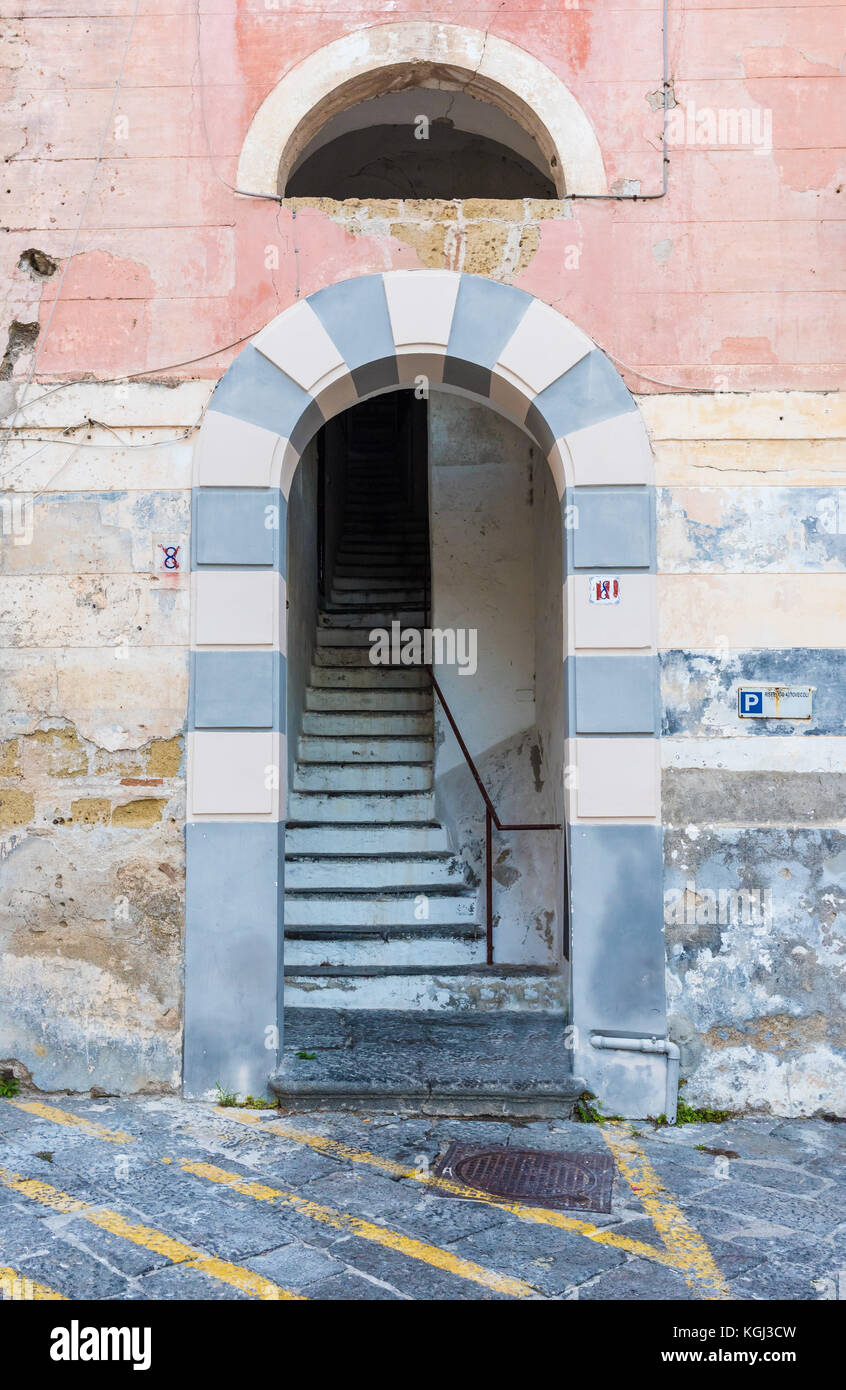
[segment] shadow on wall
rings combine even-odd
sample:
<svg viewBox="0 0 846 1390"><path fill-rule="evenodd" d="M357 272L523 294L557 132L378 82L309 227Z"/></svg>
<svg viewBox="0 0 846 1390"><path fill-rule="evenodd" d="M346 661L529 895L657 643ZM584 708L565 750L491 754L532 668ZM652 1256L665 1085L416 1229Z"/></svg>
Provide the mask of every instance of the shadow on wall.
<svg viewBox="0 0 846 1390"><path fill-rule="evenodd" d="M526 434L486 406L436 390L430 398L430 469L433 627L477 629L477 671L464 676L454 667L438 667L439 681L501 820L563 823L564 744L562 574L560 507L548 466ZM561 960L565 919L563 833L541 831L494 834L495 958L504 963L556 963ZM482 799L436 701L435 804L454 845L484 883L484 817Z"/></svg>
<svg viewBox="0 0 846 1390"><path fill-rule="evenodd" d="M499 108L457 91L414 88L361 102L329 120L307 146L286 183L285 196L328 197L338 200L357 198L406 199L556 199L557 193L547 162L533 138Z"/></svg>
<svg viewBox="0 0 846 1390"><path fill-rule="evenodd" d="M500 833L493 829L493 894L495 957L501 963L558 964L562 958L563 903L560 898L563 873L558 832L509 831ZM536 822L556 819L551 810L552 793L546 794L542 780L543 756L538 728L534 726L489 749L477 761L477 770L502 818L515 822ZM485 819L482 798L464 763L437 779L436 796L454 847L470 867L482 887L481 914L484 919Z"/></svg>

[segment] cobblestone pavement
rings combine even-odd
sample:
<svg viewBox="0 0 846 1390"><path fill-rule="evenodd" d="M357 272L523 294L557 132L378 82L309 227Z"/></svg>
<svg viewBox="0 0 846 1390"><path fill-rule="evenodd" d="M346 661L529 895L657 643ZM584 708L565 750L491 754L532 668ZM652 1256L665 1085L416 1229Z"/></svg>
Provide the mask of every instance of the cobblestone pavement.
<svg viewBox="0 0 846 1390"><path fill-rule="evenodd" d="M656 1130L650 1124L597 1126L555 1121L513 1123L332 1113L286 1115L164 1100L19 1097L0 1102L0 1287L4 1297L134 1300L289 1298L341 1300L546 1298L590 1300L813 1299L846 1297L846 1125L832 1121L755 1118ZM466 1199L432 1177L429 1165L450 1141L611 1154L616 1163L611 1214L548 1211L494 1199Z"/></svg>

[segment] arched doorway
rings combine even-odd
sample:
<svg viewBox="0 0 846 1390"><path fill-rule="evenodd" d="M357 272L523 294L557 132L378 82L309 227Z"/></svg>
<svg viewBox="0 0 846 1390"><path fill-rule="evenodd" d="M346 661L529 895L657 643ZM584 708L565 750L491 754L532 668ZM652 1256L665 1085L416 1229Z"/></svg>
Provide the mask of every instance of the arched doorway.
<svg viewBox="0 0 846 1390"><path fill-rule="evenodd" d="M562 554L554 561L563 592L566 782L572 1037L575 1069L611 1109L640 1115L664 1110L666 1057L614 1047L614 1040L665 1036L655 610L654 506L650 447L637 407L611 364L581 331L549 307L512 287L449 272L419 271L360 277L328 287L280 315L246 347L221 381L208 410L197 449L193 541L192 693L189 774L185 1085L188 1094L204 1094L222 1074L240 1091L261 1091L273 1066L281 1023L284 821L286 617L284 515L298 459L319 426L356 401L399 386L437 385L489 404L528 432L549 464L562 514Z"/></svg>

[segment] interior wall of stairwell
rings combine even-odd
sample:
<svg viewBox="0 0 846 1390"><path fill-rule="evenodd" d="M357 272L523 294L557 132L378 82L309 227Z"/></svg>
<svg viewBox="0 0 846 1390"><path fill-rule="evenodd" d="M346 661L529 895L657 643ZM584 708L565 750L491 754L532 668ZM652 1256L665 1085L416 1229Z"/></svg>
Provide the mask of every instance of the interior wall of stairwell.
<svg viewBox="0 0 846 1390"><path fill-rule="evenodd" d="M503 820L530 822L559 819L555 785L563 764L561 584L559 505L553 487L537 489L537 475L548 467L527 435L488 407L451 393L432 391L429 410L430 518L432 569L432 627L477 629L477 672L461 675L457 666L438 667L438 679L483 780ZM495 959L504 963L552 963L560 960L563 928L563 873L554 832L494 832ZM456 847L484 883L484 814L481 798L456 741L436 701L435 744L436 808Z"/></svg>
<svg viewBox="0 0 846 1390"><path fill-rule="evenodd" d="M302 721L305 695L313 653L318 607L318 556L317 533L318 476L316 440L312 440L306 448L294 475L288 500L287 521L287 576L286 580L287 616L287 739L288 785L292 782Z"/></svg>
<svg viewBox="0 0 846 1390"><path fill-rule="evenodd" d="M561 582L563 546L561 505L548 463L536 449L533 456L532 497L535 580L534 646L535 662L535 718L538 737L538 779L541 784L542 820L561 825L561 832L529 832L513 838L520 855L531 845L535 853L543 852L547 872L544 881L553 880L555 917L551 921L556 955L567 952L565 944L569 928L565 897L566 873L565 850L565 711L563 586Z"/></svg>
<svg viewBox="0 0 846 1390"><path fill-rule="evenodd" d="M342 530L346 485L347 446L344 417L339 415L330 420L323 429L320 444L322 448L323 526L323 587L325 595L331 591L335 561ZM313 446L317 450L319 441L315 439Z"/></svg>

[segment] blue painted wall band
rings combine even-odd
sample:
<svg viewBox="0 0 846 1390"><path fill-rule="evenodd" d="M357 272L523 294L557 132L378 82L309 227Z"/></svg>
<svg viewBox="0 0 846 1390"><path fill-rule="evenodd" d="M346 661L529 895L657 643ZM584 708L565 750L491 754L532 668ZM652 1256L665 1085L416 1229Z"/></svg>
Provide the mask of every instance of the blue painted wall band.
<svg viewBox="0 0 846 1390"><path fill-rule="evenodd" d="M192 567L261 567L285 570L287 504L279 488L248 489L235 487L193 488L192 503Z"/></svg>
<svg viewBox="0 0 846 1390"><path fill-rule="evenodd" d="M571 508L569 515L573 524L565 528L569 567L573 571L596 569L640 570L656 572L655 517L655 489L648 485L607 487L584 486L566 489L565 504Z"/></svg>
<svg viewBox="0 0 846 1390"><path fill-rule="evenodd" d="M284 732L286 713L283 695L287 674L285 657L278 651L210 651L191 652L191 698L189 704L189 728L194 729L265 729Z"/></svg>
<svg viewBox="0 0 846 1390"><path fill-rule="evenodd" d="M214 1090L217 1083L244 1094L262 1095L276 1060L276 1049L266 1047L282 1017L283 960L281 924L284 898L284 826L278 823L189 823L186 828L186 900L184 1082L186 1094L197 1097Z"/></svg>
<svg viewBox="0 0 846 1390"><path fill-rule="evenodd" d="M469 274L463 274L460 280L447 348L447 358L454 358L489 369L493 368L531 304L532 297L520 289Z"/></svg>
<svg viewBox="0 0 846 1390"><path fill-rule="evenodd" d="M661 714L658 659L655 655L569 655L565 662L565 672L567 693L568 735L659 734Z"/></svg>
<svg viewBox="0 0 846 1390"><path fill-rule="evenodd" d="M320 290L309 296L307 302L318 317L351 371L396 355L383 277L381 273L347 280Z"/></svg>
<svg viewBox="0 0 846 1390"><path fill-rule="evenodd" d="M250 343L241 352L222 378L214 392L211 403L213 409L290 438L308 407L314 404L313 398Z"/></svg>
<svg viewBox="0 0 846 1390"><path fill-rule="evenodd" d="M574 1011L582 1029L595 1028L629 1034L664 1035L666 1026L665 961L663 929L663 863L661 827L632 825L575 825L569 827L570 902L574 933L572 957Z"/></svg>

